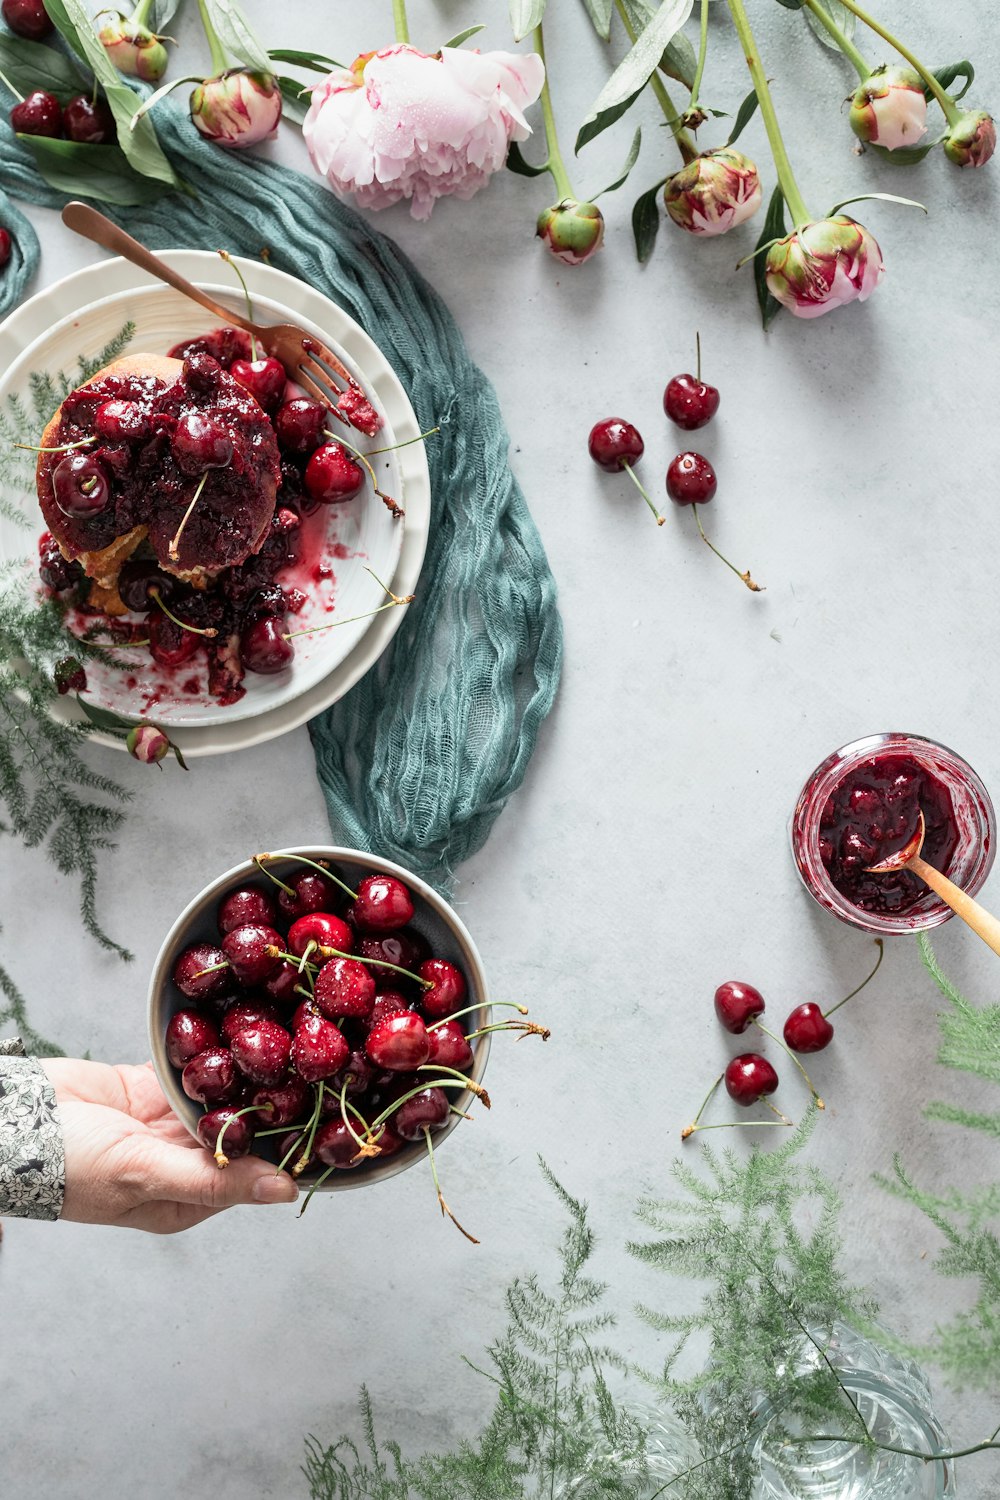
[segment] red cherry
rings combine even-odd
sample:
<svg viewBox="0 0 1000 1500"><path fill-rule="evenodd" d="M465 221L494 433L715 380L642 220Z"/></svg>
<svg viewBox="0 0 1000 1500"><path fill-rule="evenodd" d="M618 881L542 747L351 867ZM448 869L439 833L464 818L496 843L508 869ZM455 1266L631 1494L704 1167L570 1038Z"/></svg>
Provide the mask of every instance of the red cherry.
<svg viewBox="0 0 1000 1500"><path fill-rule="evenodd" d="M221 1033L226 1045L231 1045L234 1034L247 1027L254 1026L263 1021L278 1021L279 1015L277 1008L271 1001L250 1000L238 1001L228 1006L222 1016L220 1024Z"/></svg>
<svg viewBox="0 0 1000 1500"><path fill-rule="evenodd" d="M277 900L279 907L286 917L294 919L308 912L332 911L340 902L340 891L333 881L316 871L305 870L288 878L284 883L292 893L280 887Z"/></svg>
<svg viewBox="0 0 1000 1500"><path fill-rule="evenodd" d="M430 1048L424 1021L413 1012L391 1015L374 1026L369 1033L366 1043L367 1055L377 1068L392 1072L412 1071L427 1061Z"/></svg>
<svg viewBox="0 0 1000 1500"><path fill-rule="evenodd" d="M95 412L93 421L94 431L98 436L110 442L139 441L149 436L151 429L149 417L136 402L120 399L111 399L101 404ZM146 594L143 590L141 602L145 602ZM148 569L155 569L155 565L147 564Z"/></svg>
<svg viewBox="0 0 1000 1500"><path fill-rule="evenodd" d="M358 884L356 897L349 914L362 932L373 933L396 930L407 925L414 915L414 905L407 887L395 877L383 875L373 875L364 878Z"/></svg>
<svg viewBox="0 0 1000 1500"><path fill-rule="evenodd" d="M302 976L299 975L297 966L283 959L279 965L262 983L262 988L269 997L280 1004L290 1004L294 1002L296 986L302 983Z"/></svg>
<svg viewBox="0 0 1000 1500"><path fill-rule="evenodd" d="M304 998L292 1014L289 1024L293 1034L297 1032L307 1019L319 1017L321 1013L312 1001Z"/></svg>
<svg viewBox="0 0 1000 1500"><path fill-rule="evenodd" d="M334 1118L319 1127L314 1140L313 1153L324 1165L346 1170L360 1166L364 1158L359 1155L359 1146L342 1118Z"/></svg>
<svg viewBox="0 0 1000 1500"><path fill-rule="evenodd" d="M665 390L663 400L664 411L671 421L685 430L696 430L706 425L716 415L720 402L720 395L717 389L687 372L671 378Z"/></svg>
<svg viewBox="0 0 1000 1500"><path fill-rule="evenodd" d="M181 1080L184 1091L191 1099L209 1106L232 1103L241 1093L241 1083L231 1051L227 1048L216 1047L205 1050L189 1060L182 1071Z"/></svg>
<svg viewBox="0 0 1000 1500"><path fill-rule="evenodd" d="M328 417L328 411L317 402L304 398L296 398L281 405L272 419L279 443L288 451L302 454L313 451L320 443L324 427Z"/></svg>
<svg viewBox="0 0 1000 1500"><path fill-rule="evenodd" d="M262 1020L255 1024L244 1027L233 1034L230 1044L234 1059L242 1074L253 1082L266 1086L273 1086L281 1082L287 1074L292 1042L291 1034L276 1021Z"/></svg>
<svg viewBox="0 0 1000 1500"><path fill-rule="evenodd" d="M172 974L173 982L187 998L201 1002L222 997L230 992L233 987L233 973L222 950L208 943L192 944L177 957Z"/></svg>
<svg viewBox="0 0 1000 1500"><path fill-rule="evenodd" d="M359 493L363 487L365 475L361 467L340 443L331 440L315 450L307 463L304 475L305 489L314 500L325 503L338 503L349 500Z"/></svg>
<svg viewBox="0 0 1000 1500"><path fill-rule="evenodd" d="M182 1010L175 1013L168 1024L165 1039L168 1058L173 1067L180 1069L198 1053L219 1045L220 1037L218 1029L212 1021L194 1010Z"/></svg>
<svg viewBox="0 0 1000 1500"><path fill-rule="evenodd" d="M245 924L227 933L222 942L222 952L228 960L238 980L245 985L255 985L266 979L280 965L281 959L267 951L271 948L283 949L283 939L275 929L265 924Z"/></svg>
<svg viewBox="0 0 1000 1500"><path fill-rule="evenodd" d="M244 886L232 891L221 900L217 912L217 924L223 937L237 927L249 924L259 924L274 927L277 915L274 901L269 892L256 886Z"/></svg>
<svg viewBox="0 0 1000 1500"><path fill-rule="evenodd" d="M334 958L324 965L316 977L314 1000L320 1010L331 1019L347 1016L364 1018L370 1015L374 1006L376 993L375 982L365 965L352 958Z"/></svg>
<svg viewBox="0 0 1000 1500"><path fill-rule="evenodd" d="M417 1140L423 1138L424 1129L440 1129L447 1121L450 1110L449 1100L442 1089L430 1087L402 1103L392 1117L392 1127L403 1140Z"/></svg>
<svg viewBox="0 0 1000 1500"><path fill-rule="evenodd" d="M724 1080L727 1091L736 1103L744 1107L749 1107L763 1097L774 1092L778 1088L779 1080L776 1071L767 1059L757 1053L748 1053L732 1058L725 1071Z"/></svg>
<svg viewBox="0 0 1000 1500"><path fill-rule="evenodd" d="M43 90L35 90L14 106L10 113L10 121L15 133L46 137L59 138L62 130L62 110L59 100L52 94Z"/></svg>
<svg viewBox="0 0 1000 1500"><path fill-rule="evenodd" d="M783 1034L787 1046L795 1052L808 1053L821 1051L833 1040L834 1027L826 1018L817 1003L808 1002L798 1006L791 1012L784 1025Z"/></svg>
<svg viewBox="0 0 1000 1500"><path fill-rule="evenodd" d="M287 942L288 950L299 958L303 956L310 942L346 952L352 952L354 937L353 929L344 921L335 915L324 912L315 912L303 915L294 921L289 929Z"/></svg>
<svg viewBox="0 0 1000 1500"><path fill-rule="evenodd" d="M676 456L671 462L666 474L666 487L670 498L680 505L706 503L714 497L717 489L717 479L712 465L700 454L693 452L684 452Z"/></svg>
<svg viewBox="0 0 1000 1500"><path fill-rule="evenodd" d="M197 1130L198 1138L205 1147L214 1153L217 1149L221 1152L220 1165L225 1165L229 1160L248 1155L253 1145L254 1133L251 1115L242 1114L226 1106L206 1112L198 1121Z"/></svg>
<svg viewBox="0 0 1000 1500"><path fill-rule="evenodd" d="M281 403L287 381L286 370L279 360L269 357L253 360L237 358L230 363L229 372L233 379L247 391L265 412L274 411Z"/></svg>
<svg viewBox="0 0 1000 1500"><path fill-rule="evenodd" d="M728 981L718 987L715 993L714 1001L717 1017L725 1029L734 1034L742 1034L765 1009L765 1002L759 991L752 986L738 981Z"/></svg>
<svg viewBox="0 0 1000 1500"><path fill-rule="evenodd" d="M157 664L167 669L174 669L194 657L204 639L190 630L185 630L157 609L148 614L146 620L150 655Z"/></svg>
<svg viewBox="0 0 1000 1500"><path fill-rule="evenodd" d="M307 1082L316 1082L331 1077L343 1067L349 1056L349 1047L342 1033L332 1022L318 1015L306 1018L296 1030L292 1043L291 1060L300 1077Z"/></svg>
<svg viewBox="0 0 1000 1500"><path fill-rule="evenodd" d="M300 1077L293 1075L276 1085L256 1088L247 1102L257 1107L256 1118L259 1124L274 1127L291 1124L306 1112L309 1099L309 1091L307 1085Z"/></svg>
<svg viewBox="0 0 1000 1500"><path fill-rule="evenodd" d="M623 419L615 417L602 420L591 429L588 441L588 451L593 461L608 472L617 472L638 460L644 452L644 442L636 427Z"/></svg>
<svg viewBox="0 0 1000 1500"><path fill-rule="evenodd" d="M466 981L460 970L446 960L431 958L420 965L419 974L421 978L432 981L431 987L423 991L420 1004L427 1015L435 1018L447 1016L462 1007L467 994Z"/></svg>
<svg viewBox="0 0 1000 1500"><path fill-rule="evenodd" d="M178 417L171 442L171 450L175 461L183 473L191 476L200 475L208 469L225 467L231 462L235 446L228 431L217 421L200 410L192 407Z"/></svg>
<svg viewBox="0 0 1000 1500"><path fill-rule="evenodd" d="M368 1020L369 1031L387 1017L401 1013L409 1014L413 1008L405 995L397 991L383 991L376 996L374 1006Z"/></svg>
<svg viewBox="0 0 1000 1500"><path fill-rule="evenodd" d="M463 1071L471 1067L474 1060L473 1050L458 1021L445 1021L428 1029L427 1033L430 1049L427 1062Z"/></svg>
<svg viewBox="0 0 1000 1500"><path fill-rule="evenodd" d="M115 142L117 134L114 117L108 105L101 99L95 100L86 95L80 95L71 99L62 109L62 122L63 132L67 139L84 144L102 145Z"/></svg>
<svg viewBox="0 0 1000 1500"><path fill-rule="evenodd" d="M107 471L91 454L76 452L65 455L52 472L53 495L60 510L69 517L83 520L103 512L110 502L110 488Z"/></svg>
<svg viewBox="0 0 1000 1500"><path fill-rule="evenodd" d="M339 1096L346 1084L346 1092L349 1097L366 1093L371 1085L374 1077L374 1069L362 1050L353 1050L343 1068L329 1081L324 1101L330 1103L330 1112L339 1112L340 1108Z"/></svg>
<svg viewBox="0 0 1000 1500"><path fill-rule="evenodd" d="M0 271L9 263L12 254L13 242L9 231L4 227L0 226Z"/></svg>
<svg viewBox="0 0 1000 1500"><path fill-rule="evenodd" d="M247 670L264 675L276 674L289 667L294 657L295 651L293 642L286 637L284 620L276 616L266 615L252 621L241 633L239 649L241 662Z"/></svg>
<svg viewBox="0 0 1000 1500"><path fill-rule="evenodd" d="M377 961L369 966L378 987L396 988L407 993L412 989L416 992L420 987L395 969L404 969L416 974L421 963L429 956L430 950L426 940L411 927L376 935L359 935L357 942L357 952L360 957ZM388 969L389 963L396 968Z"/></svg>
<svg viewBox="0 0 1000 1500"><path fill-rule="evenodd" d="M35 41L40 41L53 32L54 26L45 8L43 0L2 0L0 11L8 27L17 35Z"/></svg>

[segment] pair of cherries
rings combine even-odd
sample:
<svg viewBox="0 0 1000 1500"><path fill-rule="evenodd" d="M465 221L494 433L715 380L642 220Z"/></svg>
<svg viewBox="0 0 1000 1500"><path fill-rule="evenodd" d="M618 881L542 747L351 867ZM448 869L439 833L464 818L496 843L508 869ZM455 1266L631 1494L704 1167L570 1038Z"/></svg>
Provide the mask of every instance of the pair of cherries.
<svg viewBox="0 0 1000 1500"><path fill-rule="evenodd" d="M717 479L713 466L705 456L695 451L684 451L672 458L666 473L666 492L677 505L692 507L701 537L720 560L753 592L763 591L748 572L739 570L710 542L704 531L697 507L712 500L717 492ZM634 472L634 465L645 452L644 440L635 425L620 417L610 417L596 423L589 434L588 449L592 460L607 472L626 472L639 490L659 525L663 525L665 519ZM686 372L673 377L664 390L663 408L670 420L684 431L692 431L705 427L714 417L720 405L719 389L701 380L700 337L697 341L697 374Z"/></svg>
<svg viewBox="0 0 1000 1500"><path fill-rule="evenodd" d="M753 1025L779 1045L799 1068L818 1108L826 1107L795 1054L808 1054L823 1051L835 1037L829 1017L868 985L882 963L883 942L877 938L878 957L873 968L864 981L838 1002L825 1011L816 1002L805 1002L795 1007L785 1021L781 1039L762 1024L760 1018L765 1010L765 1000L757 988L743 981L727 981L717 988L714 998L716 1016L724 1029L734 1035L743 1035ZM746 1108L763 1101L778 1117L778 1123L790 1123L767 1099L779 1086L778 1073L770 1061L760 1053L746 1052L732 1058L713 1086L694 1122L682 1132L682 1139L706 1127L699 1124L702 1112L720 1082L724 1083L727 1092L736 1103Z"/></svg>

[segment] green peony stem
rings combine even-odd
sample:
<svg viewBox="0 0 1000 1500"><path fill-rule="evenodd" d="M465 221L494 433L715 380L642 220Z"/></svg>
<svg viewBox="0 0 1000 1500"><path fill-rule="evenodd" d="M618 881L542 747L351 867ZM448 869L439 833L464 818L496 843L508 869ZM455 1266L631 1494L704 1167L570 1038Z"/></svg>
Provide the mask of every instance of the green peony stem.
<svg viewBox="0 0 1000 1500"><path fill-rule="evenodd" d="M576 198L560 149L549 84L547 64L540 99L543 115L547 152L545 167L552 177L561 200ZM545 65L543 26L540 22L533 32L535 49Z"/></svg>
<svg viewBox="0 0 1000 1500"><path fill-rule="evenodd" d="M871 75L872 69L850 39L819 0L804 0L805 4L819 22L824 27L840 49L854 66L862 83Z"/></svg>
<svg viewBox="0 0 1000 1500"><path fill-rule="evenodd" d="M754 84L782 192L796 228L800 229L812 220L797 184L781 134L766 75L744 5L742 0L726 0L729 8Z"/></svg>
<svg viewBox="0 0 1000 1500"><path fill-rule="evenodd" d="M890 32L859 6L855 0L843 0L845 7L867 26L897 51L918 73L941 107L950 126L955 126L961 117L962 111L929 70Z"/></svg>

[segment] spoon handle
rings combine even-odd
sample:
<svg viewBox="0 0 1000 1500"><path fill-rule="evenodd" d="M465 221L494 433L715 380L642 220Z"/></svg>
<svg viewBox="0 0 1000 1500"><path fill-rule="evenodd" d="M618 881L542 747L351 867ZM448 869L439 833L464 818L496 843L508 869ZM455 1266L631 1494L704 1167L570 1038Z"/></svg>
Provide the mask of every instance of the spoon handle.
<svg viewBox="0 0 1000 1500"><path fill-rule="evenodd" d="M199 304L224 322L240 326L254 332L256 327L237 314L224 308L199 288L188 281L109 219L90 205L77 201L72 201L66 204L62 212L62 220L70 229L113 253L119 255Z"/></svg>
<svg viewBox="0 0 1000 1500"><path fill-rule="evenodd" d="M913 857L906 866L926 882L941 898L994 952L1000 955L1000 920L939 871L919 857Z"/></svg>

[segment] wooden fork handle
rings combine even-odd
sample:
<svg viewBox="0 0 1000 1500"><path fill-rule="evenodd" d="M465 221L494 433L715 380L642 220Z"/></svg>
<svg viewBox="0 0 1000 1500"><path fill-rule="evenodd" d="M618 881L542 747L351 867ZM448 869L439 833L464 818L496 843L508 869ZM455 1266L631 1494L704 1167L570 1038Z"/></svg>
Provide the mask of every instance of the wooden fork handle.
<svg viewBox="0 0 1000 1500"><path fill-rule="evenodd" d="M919 857L914 857L906 866L926 882L955 913L996 953L1000 956L1000 920L939 871Z"/></svg>
<svg viewBox="0 0 1000 1500"><path fill-rule="evenodd" d="M115 254L119 255L199 304L225 323L237 325L251 332L256 332L256 326L229 309L223 307L198 287L188 281L95 208L80 201L70 201L62 211L62 220L70 229Z"/></svg>

